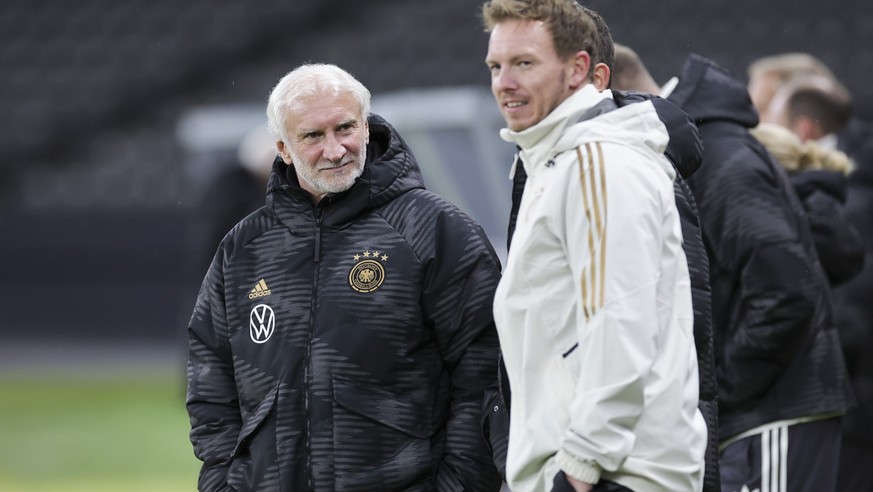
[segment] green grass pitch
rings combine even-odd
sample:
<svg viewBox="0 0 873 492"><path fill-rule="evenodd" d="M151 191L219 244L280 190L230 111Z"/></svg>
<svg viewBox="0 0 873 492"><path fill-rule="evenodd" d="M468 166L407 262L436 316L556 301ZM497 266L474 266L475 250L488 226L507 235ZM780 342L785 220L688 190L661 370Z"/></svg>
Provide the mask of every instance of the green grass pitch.
<svg viewBox="0 0 873 492"><path fill-rule="evenodd" d="M184 381L181 375L129 374L94 377L62 375L18 376L4 372L0 377L0 491L43 492L162 491L195 491L199 462L194 456L188 438L189 423L184 406Z"/></svg>

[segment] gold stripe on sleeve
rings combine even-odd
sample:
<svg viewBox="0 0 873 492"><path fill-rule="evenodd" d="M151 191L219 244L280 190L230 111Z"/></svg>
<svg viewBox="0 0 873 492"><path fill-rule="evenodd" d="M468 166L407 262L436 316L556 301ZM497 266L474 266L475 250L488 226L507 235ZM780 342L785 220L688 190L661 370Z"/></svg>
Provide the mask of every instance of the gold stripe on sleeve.
<svg viewBox="0 0 873 492"><path fill-rule="evenodd" d="M585 171L585 160L581 152L580 148L576 148L579 169L579 173L582 195L582 204L584 213L590 225L591 220L590 213L588 207L588 201ZM588 307L590 303L587 288L588 286L587 271L583 269L580 280L581 284L581 293L582 297L581 302L582 307L586 320L589 320L592 313L589 313ZM589 225L589 249L593 243Z"/></svg>
<svg viewBox="0 0 873 492"><path fill-rule="evenodd" d="M583 271L580 279L582 299L582 309L587 321L605 304L605 275L606 265L605 261L606 231L606 189L605 166L601 144L599 142L594 145L585 143L585 156L580 148L576 148L582 197L583 212L588 222L587 241L588 239L589 264Z"/></svg>
<svg viewBox="0 0 873 492"><path fill-rule="evenodd" d="M607 252L606 247L606 237L607 231L606 227L607 209L607 193L605 173L605 167L601 142L596 143L598 158L598 163L600 174L600 187L602 196L603 210L600 232L600 244L599 251L601 263L600 270L600 299L598 307L601 308L605 305L605 271L606 269L605 260Z"/></svg>

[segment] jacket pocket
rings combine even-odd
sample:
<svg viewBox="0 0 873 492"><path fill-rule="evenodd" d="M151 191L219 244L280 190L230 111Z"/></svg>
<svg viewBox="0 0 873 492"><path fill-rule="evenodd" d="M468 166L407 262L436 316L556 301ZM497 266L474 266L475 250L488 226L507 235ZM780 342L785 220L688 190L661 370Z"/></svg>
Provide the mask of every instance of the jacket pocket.
<svg viewBox="0 0 873 492"><path fill-rule="evenodd" d="M254 410L246 418L241 429L235 446L230 456L231 464L228 473L228 484L236 491L260 490L267 490L274 484L274 471L277 466L277 457L275 431L275 407L279 386L277 385L268 392Z"/></svg>
<svg viewBox="0 0 873 492"><path fill-rule="evenodd" d="M571 407L576 395L576 389L578 365L578 344L566 351L560 356L551 356L549 366L548 384L554 408L554 422L557 426L557 430L562 433L569 427L571 416Z"/></svg>
<svg viewBox="0 0 873 492"><path fill-rule="evenodd" d="M235 448L231 454L231 458L238 456L242 450L246 448L250 437L261 425L267 417L273 410L278 389L278 384L273 389L269 391L251 414L246 419L240 431Z"/></svg>
<svg viewBox="0 0 873 492"><path fill-rule="evenodd" d="M432 480L434 462L431 451L431 438L433 434L431 419L432 404L415 401L409 398L358 382L333 379L334 401L333 429L336 488L362 490L397 490L427 483Z"/></svg>

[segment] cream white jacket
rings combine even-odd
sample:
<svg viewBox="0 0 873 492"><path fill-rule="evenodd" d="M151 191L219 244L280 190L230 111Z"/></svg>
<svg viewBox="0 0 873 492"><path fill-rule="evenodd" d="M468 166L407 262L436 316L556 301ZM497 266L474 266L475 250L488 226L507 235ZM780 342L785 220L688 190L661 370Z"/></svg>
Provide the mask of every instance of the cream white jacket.
<svg viewBox="0 0 873 492"><path fill-rule="evenodd" d="M501 131L502 138L518 145L528 176L505 271L496 293L494 313L512 392L512 406L507 464L508 481L513 492L548 491L558 470L590 484L606 478L639 492L655 491L676 492L701 490L707 429L698 408L698 366L693 336L690 282L673 191L674 168L663 155L669 137L650 102L631 104L579 123L583 114L612 93L587 86L566 100L540 123L521 132Z"/></svg>

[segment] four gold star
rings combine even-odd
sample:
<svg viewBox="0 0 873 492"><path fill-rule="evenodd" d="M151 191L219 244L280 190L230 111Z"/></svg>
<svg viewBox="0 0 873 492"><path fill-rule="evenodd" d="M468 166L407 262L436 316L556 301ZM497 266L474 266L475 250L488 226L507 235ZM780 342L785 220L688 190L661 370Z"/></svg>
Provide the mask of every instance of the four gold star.
<svg viewBox="0 0 873 492"><path fill-rule="evenodd" d="M380 259L380 252L376 251L371 252L368 250L363 253L363 257L368 258L372 257L373 258L379 259L384 262L388 260L388 254L382 254ZM354 261L360 261L362 254L355 254L353 257Z"/></svg>

